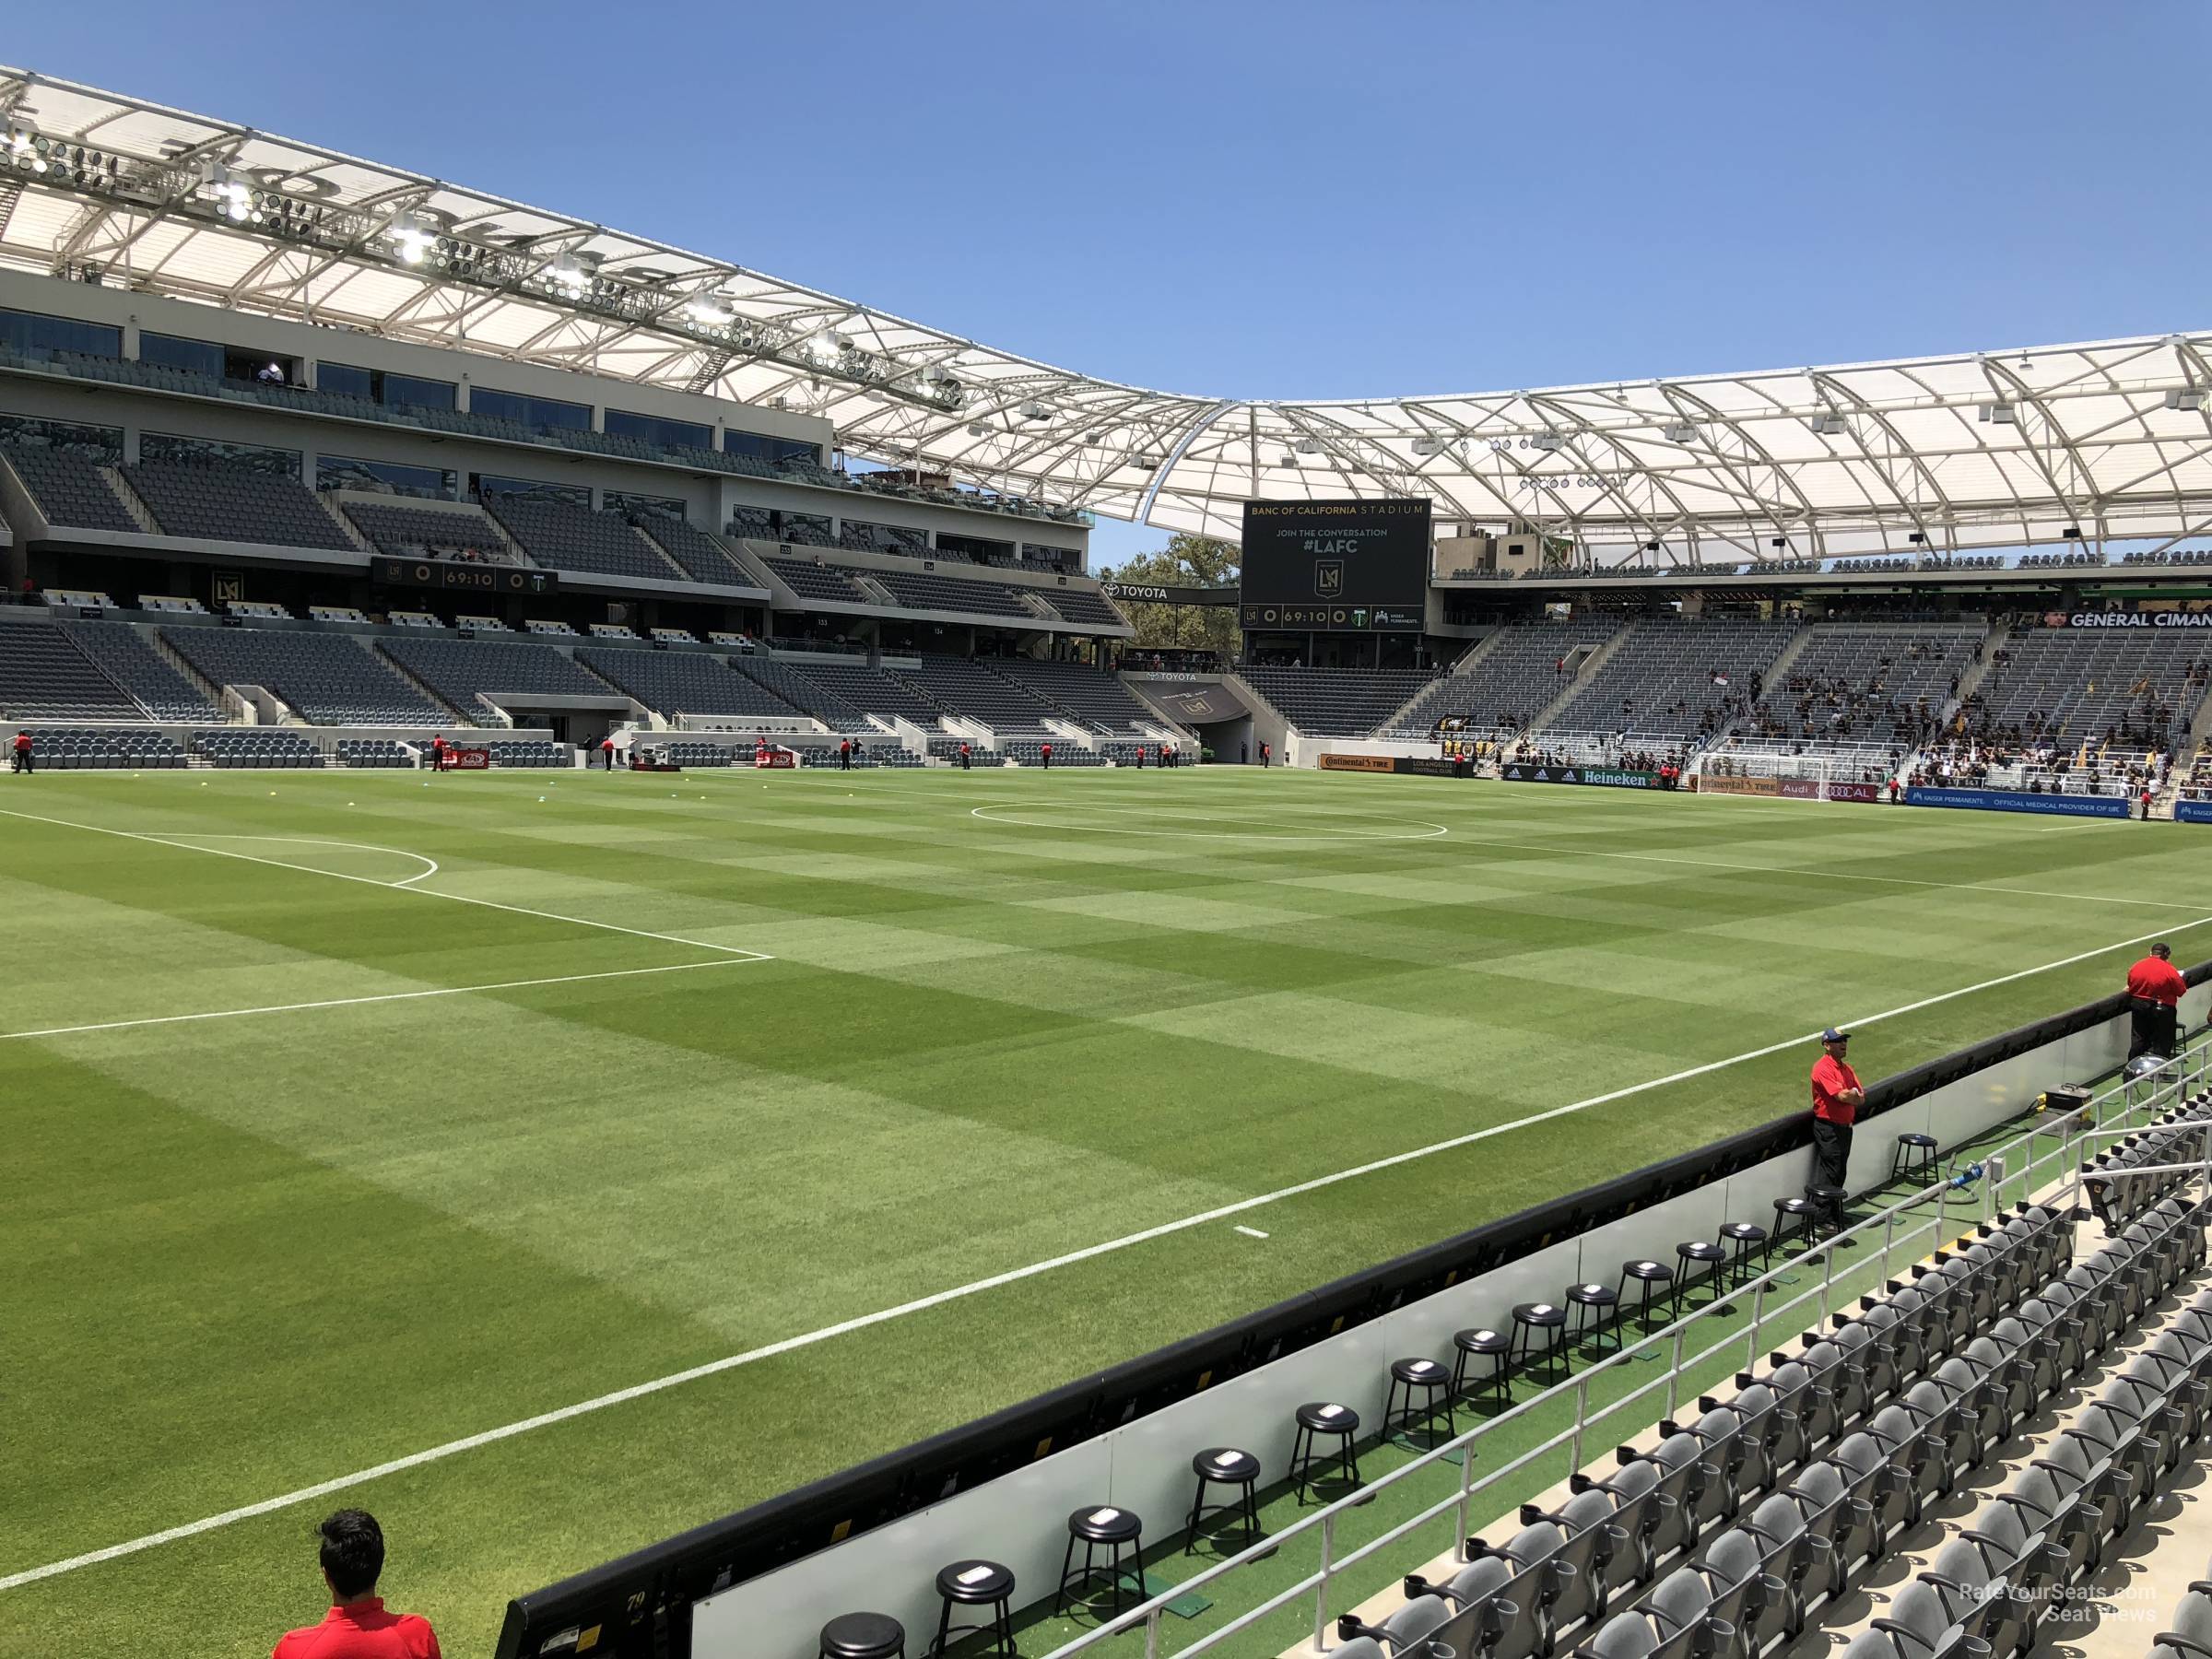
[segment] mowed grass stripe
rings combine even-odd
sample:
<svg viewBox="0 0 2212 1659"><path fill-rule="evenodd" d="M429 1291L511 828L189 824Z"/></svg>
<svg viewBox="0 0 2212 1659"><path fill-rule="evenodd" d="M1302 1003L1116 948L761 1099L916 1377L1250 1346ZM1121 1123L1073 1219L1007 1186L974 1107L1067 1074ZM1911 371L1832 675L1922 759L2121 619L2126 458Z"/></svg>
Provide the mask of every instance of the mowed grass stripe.
<svg viewBox="0 0 2212 1659"><path fill-rule="evenodd" d="M636 1350L555 1320L559 1339L522 1350L533 1360L528 1389L624 1366L662 1348L712 1353L699 1320L770 1314L841 1272L861 1290L931 1239L949 1274L1001 1218L1040 1232L1143 1221L1158 1188L1182 1179L1236 1191L1265 1191L1264 1172L1308 1174L1380 1153L1399 1129L1499 1119L1524 1092L1553 1104L1583 1071L1732 1052L1753 1017L1784 1037L1810 1021L1790 1007L1771 951L1727 936L1734 895L1676 887L1636 927L1602 933L1595 922L1649 884L1584 868L1594 888L1575 888L1571 865L1538 859L1547 894L1527 913L1484 913L1481 863L1438 853L1406 858L1401 848L1265 849L1259 858L1039 848L972 834L959 801L908 806L889 792L927 779L872 778L865 839L822 804L845 781L780 778L784 808L739 810L610 782L604 799L561 810L597 838L618 826L651 831L651 852L549 845L529 781L423 792L437 818L406 833L406 812L388 802L373 834L343 806L346 778L287 791L288 826L418 849L444 862L459 841L462 891L480 881L535 885L552 909L689 923L724 937L724 917L742 916L803 937L810 907L823 960L777 963L740 998L700 1003L656 994L603 1006L597 994L534 994L543 1016L475 1023L473 1069L448 1063L444 1093L466 1107L441 1129L435 1089L406 1124L362 1120L360 1133L418 1144L378 1164L374 1191L430 1190L475 1212L409 1312L427 1340L474 1347L471 1254L488 1220L496 1248L524 1248L558 1285L563 1247L628 1274L623 1300L647 1306ZM1691 1140L1710 1118L1752 1119L1795 1100L1803 1066L1794 1054L1602 1108L1580 1118L1571 1141L1530 1133L1283 1201L1259 1224L1273 1235L1264 1245L1223 1227L1140 1247L381 1483L368 1501L394 1505L425 1548L422 1586L455 1642L487 1646L499 1599L528 1582L641 1540L1601 1171ZM207 1055L176 1084L193 1104L245 1113L265 1137L288 1136L346 1165L312 1108L329 1076L357 1074L363 1097L406 1092L406 1039L368 1021L359 1043L320 1056ZM9 1594L11 1612L59 1611L62 1629L118 1631L104 1599L236 1583L241 1554L265 1580L296 1554L297 1516L232 1529ZM956 873L977 868L1033 898L1060 895L1105 911L989 900L967 893L900 894L876 882L806 873L824 821L865 853ZM1395 1019L1372 1046L1464 1023L1457 1043L1437 1043L1433 1070L1413 1079L1375 1076L1354 1041L1344 1053L1265 1054L1244 1051L1253 1032L1295 1034L1293 1021ZM1632 1034L1604 1030L1607 1002L1561 992L1581 969L1665 948L1689 952L1707 982L1693 995L1653 987L1650 1021ZM808 1087L863 1103L762 1140L767 1123L700 1107L692 1090L733 1079L767 1101ZM724 1190L776 1251L724 1262L654 1209L653 1194L674 1190L681 1216ZM2076 997L2050 976L1885 1027L1906 1064L1924 1029L1941 1031L1956 1006L1978 1029L2012 1022L1992 1013L2017 994L2039 1010ZM514 1401L497 1382L414 1390L403 1367L379 1382L377 1407L415 1406L429 1420L456 1402L512 1420ZM1891 968L1957 984L1936 952L1973 952L1971 941L1922 936L1909 904L1887 906L1869 924L1888 930ZM2002 918L2031 941L2126 916L2041 906L2041 922L2013 919L2020 906L1967 896L1971 917ZM816 1169L882 1201L866 1218L808 1212L794 1171ZM547 1190L535 1206L487 1206L440 1171L485 1164L477 1185L496 1190L532 1174ZM251 1440L230 1458L228 1499L251 1500L291 1485L257 1459ZM286 1418L288 1447L328 1450L329 1424L288 1427L282 1366L269 1367L252 1394ZM858 1123L900 1147L895 1169L875 1175L840 1161ZM1864 971L1794 951L1787 965L1823 995L1852 989ZM266 1587L241 1601L229 1650L266 1651ZM1396 885L1430 879L1477 932L1463 952L1448 922ZM195 1332L159 1320L133 1335L191 1369ZM194 810L204 828L257 831L267 797L239 791L229 819ZM1306 935L1293 971L1264 982L1272 929ZM1021 1179L998 1184L978 1147L1034 1148ZM1216 1009L1221 1029L1171 1035L1146 1022L1184 1009ZM1632 812L1661 825L1679 803L1610 808L1608 835L1633 843ZM1290 997L1283 1024L1228 1018L1237 998ZM647 1111L618 1081L639 1054L671 1056L634 1065L665 1106ZM526 1297L501 1310L500 1333L534 1333L539 1312ZM1309 783L1278 774L1231 785L1286 801ZM1185 897L1209 908L1203 929L1159 924ZM548 1077L572 1074L574 1104L539 1111ZM237 1080L257 1064L282 1086L241 1101ZM237 894L320 878L254 870ZM309 1298L288 1307L303 1331L337 1314ZM122 1063L120 1076L163 1071L157 1043ZM733 869L717 862L746 847L783 870ZM126 792L85 792L83 810L116 811ZM286 1116L254 1117L256 1098L289 1100ZM594 1186L594 1146L623 1176ZM2185 869L2186 831L2162 862L2168 875ZM1579 1028L1628 1053L1576 1049ZM2087 989L2105 989L2116 967L2080 971ZM1852 905L1807 911L1807 933ZM1394 802L1393 779L1368 784L1371 799ZM1333 889L1329 882L1383 884L1384 893ZM1733 953L1743 975L1731 1000L1724 976ZM61 1086L103 1094L112 1077Z"/></svg>

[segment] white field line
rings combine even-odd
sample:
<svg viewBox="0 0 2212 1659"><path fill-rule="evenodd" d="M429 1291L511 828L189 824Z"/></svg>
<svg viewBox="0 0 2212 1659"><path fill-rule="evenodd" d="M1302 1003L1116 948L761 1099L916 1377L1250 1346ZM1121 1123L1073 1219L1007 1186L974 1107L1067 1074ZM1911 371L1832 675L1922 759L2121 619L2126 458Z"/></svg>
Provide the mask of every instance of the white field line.
<svg viewBox="0 0 2212 1659"><path fill-rule="evenodd" d="M147 833L126 831L0 807L3 816L267 865L272 867L310 874L547 920L705 949L747 959L775 959L769 954L669 934L651 931L389 881L302 865Z"/></svg>
<svg viewBox="0 0 2212 1659"><path fill-rule="evenodd" d="M772 958L724 956L707 961L545 977L460 986L441 987L294 1003L124 1019L38 1030L0 1032L0 1041L53 1038L149 1027L291 1013L685 971L742 965Z"/></svg>
<svg viewBox="0 0 2212 1659"><path fill-rule="evenodd" d="M394 887L407 887L439 872L440 866L436 861L423 854L373 844L300 837L191 832L191 840L243 841L258 842L334 847L379 853L413 860L427 867L414 876L387 883ZM294 865L288 866L316 873L326 873L317 866Z"/></svg>
<svg viewBox="0 0 2212 1659"><path fill-rule="evenodd" d="M1270 1235L1266 1232L1247 1226L1238 1225L1232 1230L1239 1233L1257 1240L1266 1240Z"/></svg>
<svg viewBox="0 0 2212 1659"><path fill-rule="evenodd" d="M976 1280L432 1447L276 1496L83 1554L0 1577L1 1593L300 1504L420 1466L982 1293L1340 1183L1811 1043L1818 1033L1806 1033L1275 1190ZM2123 940L1842 1023L1853 1030L2165 936L2155 934ZM2212 924L2209 914L2182 926Z"/></svg>
<svg viewBox="0 0 2212 1659"><path fill-rule="evenodd" d="M1760 875L1793 876L1825 880L2053 899L2083 903L2200 912L2206 902L2159 900L1887 876L1663 854L1599 850L1568 844L1522 841L1486 837L1453 829L1450 833L1456 844L1544 853L1562 859L1585 858L1663 864ZM986 822L1076 833L1147 834L1161 839L1173 839L1179 831L1121 830L1077 824L1024 824L1021 819L986 817L985 812L1029 812L1058 806L1073 810L1143 813L1148 808L1030 800L971 808L971 815ZM1434 838L1328 835L1307 838L1256 835L1233 838L1279 841L1298 839L1349 842ZM2066 824L2054 829L2079 829L2087 824ZM1425 822L1406 818L1400 822Z"/></svg>

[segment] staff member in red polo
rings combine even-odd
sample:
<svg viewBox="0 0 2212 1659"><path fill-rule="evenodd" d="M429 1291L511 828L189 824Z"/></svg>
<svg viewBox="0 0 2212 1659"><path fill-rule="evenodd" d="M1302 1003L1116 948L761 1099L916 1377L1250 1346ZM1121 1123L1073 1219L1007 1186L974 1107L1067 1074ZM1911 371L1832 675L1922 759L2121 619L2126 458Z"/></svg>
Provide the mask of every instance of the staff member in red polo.
<svg viewBox="0 0 2212 1659"><path fill-rule="evenodd" d="M1865 1099L1859 1078L1846 1058L1848 1034L1831 1027L1821 1033L1822 1057L1813 1065L1810 1076L1816 1184L1847 1190L1849 1159L1856 1113ZM1840 1227L1842 1220L1841 1201L1831 1220Z"/></svg>
<svg viewBox="0 0 2212 1659"><path fill-rule="evenodd" d="M33 751L34 739L27 730L19 730L12 741L12 770L17 772L28 774L34 772Z"/></svg>
<svg viewBox="0 0 2212 1659"><path fill-rule="evenodd" d="M447 746L441 735L434 735L430 747L431 767L434 771L441 771L444 768L444 761Z"/></svg>
<svg viewBox="0 0 2212 1659"><path fill-rule="evenodd" d="M2178 1045L2178 1004L2188 986L2182 974L2171 965L2171 946L2162 940L2151 946L2149 954L2132 966L2125 980L2131 1016L2130 1060L2147 1053L2171 1056Z"/></svg>
<svg viewBox="0 0 2212 1659"><path fill-rule="evenodd" d="M430 1624L419 1616L387 1612L382 1598L373 1594L386 1557L384 1542L378 1522L363 1510L340 1510L320 1524L320 1564L334 1604L321 1624L290 1630L276 1643L272 1659L441 1659L441 1648Z"/></svg>
<svg viewBox="0 0 2212 1659"><path fill-rule="evenodd" d="M1049 770L1052 763L1053 748L1048 740L1041 745L1041 765L1044 770Z"/></svg>

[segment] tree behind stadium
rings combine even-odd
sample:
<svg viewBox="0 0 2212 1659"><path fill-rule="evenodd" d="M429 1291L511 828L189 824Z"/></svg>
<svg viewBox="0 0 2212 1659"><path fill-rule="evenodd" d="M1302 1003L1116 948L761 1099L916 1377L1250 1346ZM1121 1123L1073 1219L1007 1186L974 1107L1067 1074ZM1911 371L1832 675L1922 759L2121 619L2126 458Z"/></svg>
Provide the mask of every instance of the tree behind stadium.
<svg viewBox="0 0 2212 1659"><path fill-rule="evenodd" d="M1162 551L1134 557L1120 567L1100 570L1100 580L1136 585L1218 587L1237 585L1241 549L1235 544L1192 533L1175 533ZM1239 646L1238 613L1234 606L1192 606L1119 601L1136 632L1130 650L1175 648L1214 650L1232 659Z"/></svg>

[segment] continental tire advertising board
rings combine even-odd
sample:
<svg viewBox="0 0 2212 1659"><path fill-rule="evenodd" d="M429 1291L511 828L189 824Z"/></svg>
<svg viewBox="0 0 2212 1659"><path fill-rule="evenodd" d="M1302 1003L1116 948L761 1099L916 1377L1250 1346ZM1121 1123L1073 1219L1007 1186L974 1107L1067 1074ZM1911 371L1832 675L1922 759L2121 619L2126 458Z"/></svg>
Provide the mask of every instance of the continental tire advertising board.
<svg viewBox="0 0 2212 1659"><path fill-rule="evenodd" d="M1317 758L1318 770L1340 771L1447 778L1464 778L1472 776L1472 762L1464 770L1448 758L1438 756L1400 757L1341 754L1327 751Z"/></svg>
<svg viewBox="0 0 2212 1659"><path fill-rule="evenodd" d="M1426 498L1299 501L1247 501L1243 510L1240 619L1244 629L1313 631L1415 631L1422 629L1431 555L1430 503Z"/></svg>
<svg viewBox="0 0 2212 1659"><path fill-rule="evenodd" d="M1551 766L1516 762L1502 767L1500 774L1501 781L1637 789L1657 789L1660 783L1656 772L1574 766Z"/></svg>

